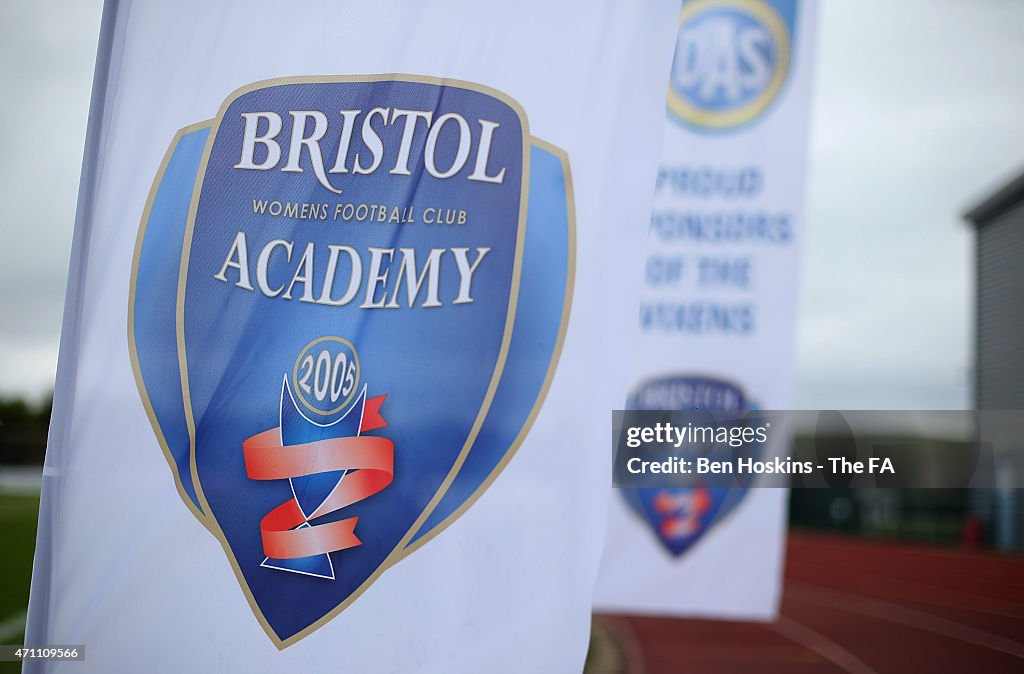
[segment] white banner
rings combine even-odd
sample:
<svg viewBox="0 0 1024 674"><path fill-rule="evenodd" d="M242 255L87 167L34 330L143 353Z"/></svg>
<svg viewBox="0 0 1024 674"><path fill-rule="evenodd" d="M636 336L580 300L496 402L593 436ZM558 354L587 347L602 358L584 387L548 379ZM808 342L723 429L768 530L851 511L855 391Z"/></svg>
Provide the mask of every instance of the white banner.
<svg viewBox="0 0 1024 674"><path fill-rule="evenodd" d="M648 256L641 295L636 366L626 405L635 409L788 409L792 400L795 321L813 47L815 4L796 0L689 0L683 5L667 102L664 145L650 225ZM640 613L770 618L777 612L783 558L787 495L784 490L707 488L697 475L693 489L669 488L615 489L595 603L602 610Z"/></svg>
<svg viewBox="0 0 1024 674"><path fill-rule="evenodd" d="M604 354L629 352L631 334L593 335L632 317L661 139L661 122L678 2L609 3L600 13L588 2L309 2L112 2L105 11L69 282L26 639L31 644L85 645L83 671L569 672L581 670L587 646L592 591L603 536L609 472L602 461L583 461L579 449L606 442L612 410L629 379L628 362L608 363ZM50 671L54 664L32 660L26 671Z"/></svg>

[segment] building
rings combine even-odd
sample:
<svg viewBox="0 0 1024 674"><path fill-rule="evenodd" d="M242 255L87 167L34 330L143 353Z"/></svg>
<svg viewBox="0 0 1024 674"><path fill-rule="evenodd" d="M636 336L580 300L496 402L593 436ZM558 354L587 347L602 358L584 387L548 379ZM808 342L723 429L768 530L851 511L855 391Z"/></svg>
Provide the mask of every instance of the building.
<svg viewBox="0 0 1024 674"><path fill-rule="evenodd" d="M974 227L976 272L975 307L974 405L977 410L1024 410L1024 173L966 212L964 216ZM1024 485L1019 479L1024 473L1024 438L1014 436L1007 446L994 448L995 489L977 490L972 499L972 510L986 525L996 546L1007 550L1024 546L1024 502L1019 488Z"/></svg>

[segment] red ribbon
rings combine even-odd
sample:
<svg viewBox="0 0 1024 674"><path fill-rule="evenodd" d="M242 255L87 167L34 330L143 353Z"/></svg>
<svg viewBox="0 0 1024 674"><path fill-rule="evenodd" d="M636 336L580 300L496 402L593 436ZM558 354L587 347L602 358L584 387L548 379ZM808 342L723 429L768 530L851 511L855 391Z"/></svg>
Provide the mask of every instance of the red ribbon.
<svg viewBox="0 0 1024 674"><path fill-rule="evenodd" d="M393 480L394 443L386 438L371 436L356 436L325 439L313 442L287 446L280 443L280 428L276 427L250 437L243 442L243 454L249 478L259 480L284 479L320 473L345 470L350 471L324 502L307 519L293 498L274 508L261 519L261 529L264 553L269 558L282 559L306 557L358 546L361 542L354 532L358 517L300 528L296 527L368 497L387 487ZM366 400L360 431L371 431L387 425L379 411L386 395Z"/></svg>

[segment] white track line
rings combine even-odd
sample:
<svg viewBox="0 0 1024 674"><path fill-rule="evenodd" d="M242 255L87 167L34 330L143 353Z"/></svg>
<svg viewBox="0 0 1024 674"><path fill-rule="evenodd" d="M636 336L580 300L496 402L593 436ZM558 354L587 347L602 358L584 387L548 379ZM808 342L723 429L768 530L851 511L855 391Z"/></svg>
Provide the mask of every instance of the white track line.
<svg viewBox="0 0 1024 674"><path fill-rule="evenodd" d="M784 616L780 616L777 622L766 626L782 636L818 654L849 674L876 674L876 670L858 658L854 654L823 635L800 623Z"/></svg>
<svg viewBox="0 0 1024 674"><path fill-rule="evenodd" d="M907 580L894 580L888 577L869 573L848 572L844 570L843 575L847 578L855 577L862 582L878 588L885 588L890 595L887 599L928 604L950 608L965 609L979 613L1024 620L1024 605L1011 601L980 595L948 590L939 585ZM914 588L944 595L946 600L925 596L908 595L902 590Z"/></svg>
<svg viewBox="0 0 1024 674"><path fill-rule="evenodd" d="M601 614L593 616L596 620L600 621L616 642L624 659L624 674L646 674L647 669L643 648L627 618L614 615Z"/></svg>
<svg viewBox="0 0 1024 674"><path fill-rule="evenodd" d="M790 586L786 593L787 598L836 609L918 629L1011 655L1024 660L1024 644L974 627L897 604L876 599L853 595L839 591L807 586L803 588Z"/></svg>

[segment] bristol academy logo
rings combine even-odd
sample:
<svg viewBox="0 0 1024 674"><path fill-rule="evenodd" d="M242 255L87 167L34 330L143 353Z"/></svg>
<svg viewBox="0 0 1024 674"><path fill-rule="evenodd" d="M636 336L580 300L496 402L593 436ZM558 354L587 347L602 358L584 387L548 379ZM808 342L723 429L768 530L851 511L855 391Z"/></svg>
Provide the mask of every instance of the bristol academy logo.
<svg viewBox="0 0 1024 674"><path fill-rule="evenodd" d="M368 399L366 384L356 396L360 373L358 356L353 345L342 337L327 336L315 340L301 350L290 378L285 373L281 389L280 425L252 436L242 443L248 478L258 480L288 479L292 495L265 515L260 523L264 557L261 567L337 580L330 553L362 545L355 532L358 516L321 523L327 515L382 491L393 480L394 446L388 438L364 435L387 425L379 411L386 395ZM316 416L337 417L329 423L318 423L299 408L293 389L302 405Z"/></svg>
<svg viewBox="0 0 1024 674"><path fill-rule="evenodd" d="M629 507L652 532L664 550L673 557L681 557L689 550L742 501L747 491L746 486L712 487L698 483L691 487L672 487L658 486L621 488L620 492ZM740 387L728 381L714 377L685 375L669 375L644 381L633 390L627 401L627 410L702 410L736 412L754 407Z"/></svg>
<svg viewBox="0 0 1024 674"><path fill-rule="evenodd" d="M562 150L530 136L525 113L516 102L497 91L470 83L403 75L287 78L247 85L227 98L216 118L184 128L175 136L154 181L137 239L129 302L129 346L140 395L183 502L220 543L261 626L280 649L299 640L350 606L381 574L439 534L477 499L503 469L529 430L553 376L568 318L575 261L575 229L568 159Z"/></svg>
<svg viewBox="0 0 1024 674"><path fill-rule="evenodd" d="M688 127L704 131L726 131L751 123L766 111L779 94L788 75L791 57L791 45L797 10L797 0L689 0L683 6L667 98L667 106L671 117Z"/></svg>

